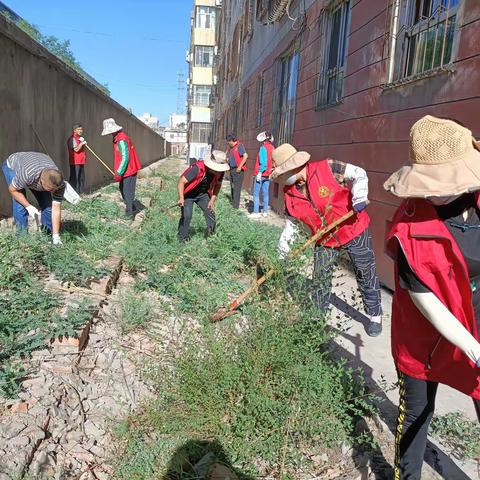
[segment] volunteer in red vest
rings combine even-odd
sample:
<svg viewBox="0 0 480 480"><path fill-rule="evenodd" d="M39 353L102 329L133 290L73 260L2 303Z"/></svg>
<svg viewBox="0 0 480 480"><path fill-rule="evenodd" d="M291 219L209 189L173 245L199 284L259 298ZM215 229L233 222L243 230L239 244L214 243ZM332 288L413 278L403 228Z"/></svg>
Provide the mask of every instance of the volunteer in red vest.
<svg viewBox="0 0 480 480"><path fill-rule="evenodd" d="M260 192L263 192L263 216L267 218L269 210L269 199L270 177L272 169L272 153L275 148L273 141L273 137L271 133L267 131L260 133L257 137L257 141L261 142L262 144L256 159L254 171L253 196L253 204L254 202L253 213L249 216L252 218L260 218Z"/></svg>
<svg viewBox="0 0 480 480"><path fill-rule="evenodd" d="M226 138L228 146L227 157L228 155L228 162L230 169L230 174L231 196L233 208L238 209L240 205L241 193L243 184L244 174L246 170L246 164L248 157L244 145L240 142L235 134L229 134Z"/></svg>
<svg viewBox="0 0 480 480"><path fill-rule="evenodd" d="M477 416L480 396L480 348L478 326L480 311L480 153L475 149L471 131L455 121L426 116L413 125L410 136L410 166L405 166L391 176L384 184L385 189L404 200L396 212L386 240L387 253L393 258L395 266L395 290L392 306L392 352L399 378L400 390L399 411L396 440L395 479L420 479L429 425L433 415L438 384L446 384L476 399Z"/></svg>
<svg viewBox="0 0 480 480"><path fill-rule="evenodd" d="M182 213L178 230L178 237L180 242L186 242L188 238L190 225L192 217L194 204L197 204L203 211L207 225L208 236L215 232L216 223L214 210L214 206L220 190L224 173L230 169L226 159L226 153L219 151L213 151L210 158L207 156L204 161L197 161L182 174L178 183L178 194L179 198L178 203L182 208Z"/></svg>
<svg viewBox="0 0 480 480"><path fill-rule="evenodd" d="M306 152L299 152L290 144L283 144L272 152L274 169L270 178L284 186L286 214L286 224L279 243L280 256L285 258L298 231L298 222L309 228L309 235L313 235L320 229L336 220L353 209L357 213L343 224L323 245L318 244L315 248L313 281L317 306L323 310L327 310L331 293L332 277L339 254L343 249L347 252L352 262L365 309L370 319L366 329L368 335L374 337L382 332L382 311L380 290L370 232L368 228L370 220L365 210L368 193L368 180L365 169L329 158L317 161L310 161L310 155Z"/></svg>
<svg viewBox="0 0 480 480"><path fill-rule="evenodd" d="M142 167L135 149L131 140L123 131L121 126L117 125L113 117L103 121L103 126L102 137L111 134L113 138L115 181L119 182L119 188L124 202L126 206L125 214L127 218L133 218L138 211L135 204L135 196L137 173Z"/></svg>
<svg viewBox="0 0 480 480"><path fill-rule="evenodd" d="M80 194L84 193L85 189L85 174L84 169L86 162L87 155L86 150L86 145L87 143L83 137L84 130L82 124L75 124L73 127L73 133L69 138L67 142L68 152L69 150L70 175L69 182L74 189Z"/></svg>

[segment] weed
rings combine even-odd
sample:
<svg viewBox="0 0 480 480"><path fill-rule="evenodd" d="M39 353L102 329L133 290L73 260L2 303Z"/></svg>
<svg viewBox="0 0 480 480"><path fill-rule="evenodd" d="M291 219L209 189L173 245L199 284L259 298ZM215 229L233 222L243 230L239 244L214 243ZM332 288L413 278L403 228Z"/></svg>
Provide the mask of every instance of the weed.
<svg viewBox="0 0 480 480"><path fill-rule="evenodd" d="M449 449L451 449L453 455L460 459L476 459L480 457L480 426L475 422L469 420L460 412L454 412L443 415L434 417L431 424L431 430L434 435L442 440Z"/></svg>
<svg viewBox="0 0 480 480"><path fill-rule="evenodd" d="M120 292L120 301L117 309L118 319L123 333L127 333L136 328L147 325L153 318L153 307L146 294L142 293L136 293L130 290Z"/></svg>

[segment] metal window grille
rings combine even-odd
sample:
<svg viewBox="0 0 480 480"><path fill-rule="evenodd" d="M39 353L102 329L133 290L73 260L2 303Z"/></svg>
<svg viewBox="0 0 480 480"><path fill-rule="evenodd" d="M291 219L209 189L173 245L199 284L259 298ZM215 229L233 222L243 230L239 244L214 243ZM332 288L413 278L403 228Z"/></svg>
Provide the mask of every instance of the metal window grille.
<svg viewBox="0 0 480 480"><path fill-rule="evenodd" d="M348 50L348 40L351 12L351 4L350 0L344 0L340 1L336 0L329 5L321 14L320 19L321 40L323 47L321 54L321 67L317 85L317 93L316 104L317 108L327 107L339 103L343 98L346 61Z"/></svg>
<svg viewBox="0 0 480 480"><path fill-rule="evenodd" d="M279 144L290 142L293 135L296 111L297 85L300 55L297 51L293 50L278 59L277 63L275 95L274 106L274 134Z"/></svg>
<svg viewBox="0 0 480 480"><path fill-rule="evenodd" d="M258 80L257 90L256 109L256 126L257 128L261 126L263 122L263 114L264 92L264 73L262 73Z"/></svg>
<svg viewBox="0 0 480 480"><path fill-rule="evenodd" d="M196 20L195 24L196 28L209 29L214 29L216 24L216 8L212 7L204 6L196 6Z"/></svg>
<svg viewBox="0 0 480 480"><path fill-rule="evenodd" d="M210 123L206 123L192 122L191 127L191 143L211 143L210 141L212 126Z"/></svg>
<svg viewBox="0 0 480 480"><path fill-rule="evenodd" d="M457 29L457 15L461 0L393 0L391 7L392 11L392 30L390 46L391 51L388 78L388 83L394 83L425 75L442 68L452 62L453 46Z"/></svg>
<svg viewBox="0 0 480 480"><path fill-rule="evenodd" d="M193 105L198 106L209 106L212 92L212 87L207 85L193 85Z"/></svg>
<svg viewBox="0 0 480 480"><path fill-rule="evenodd" d="M213 67L214 47L212 46L195 46L195 66L200 67Z"/></svg>

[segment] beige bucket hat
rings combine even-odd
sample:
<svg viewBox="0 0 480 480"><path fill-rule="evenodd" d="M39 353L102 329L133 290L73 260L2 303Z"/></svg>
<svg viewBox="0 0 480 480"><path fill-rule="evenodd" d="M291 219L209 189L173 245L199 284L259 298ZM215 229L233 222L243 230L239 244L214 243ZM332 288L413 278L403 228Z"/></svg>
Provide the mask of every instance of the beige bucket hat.
<svg viewBox="0 0 480 480"><path fill-rule="evenodd" d="M270 177L272 180L288 172L304 165L310 160L310 154L306 152L296 150L292 145L286 143L281 145L272 152L272 159L274 168Z"/></svg>
<svg viewBox="0 0 480 480"><path fill-rule="evenodd" d="M414 197L419 198L452 196L480 189L480 152L474 148L474 140L470 130L451 120L442 119L427 115L416 122L413 126L410 133L410 158L412 165L403 167L391 175L384 185L384 189L399 197Z"/></svg>
<svg viewBox="0 0 480 480"><path fill-rule="evenodd" d="M107 136L105 135L116 133L124 128L115 123L115 120L112 118L108 118L103 121L103 127L102 136Z"/></svg>
<svg viewBox="0 0 480 480"><path fill-rule="evenodd" d="M230 170L230 167L227 162L227 157L225 152L218 150L214 150L211 155L211 159L207 157L204 161L205 166L212 170L216 172L225 172Z"/></svg>

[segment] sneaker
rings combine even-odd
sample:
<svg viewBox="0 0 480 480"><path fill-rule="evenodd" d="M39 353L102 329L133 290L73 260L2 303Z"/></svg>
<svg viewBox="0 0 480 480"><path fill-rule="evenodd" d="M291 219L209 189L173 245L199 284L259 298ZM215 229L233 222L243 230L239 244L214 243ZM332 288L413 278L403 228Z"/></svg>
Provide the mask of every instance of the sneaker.
<svg viewBox="0 0 480 480"><path fill-rule="evenodd" d="M382 332L383 327L381 318L380 316L380 321L374 321L370 320L369 324L367 325L366 330L367 335L371 337L375 337L379 336Z"/></svg>
<svg viewBox="0 0 480 480"><path fill-rule="evenodd" d="M261 214L259 213L251 213L249 216L249 218L253 219L257 219L261 217Z"/></svg>
<svg viewBox="0 0 480 480"><path fill-rule="evenodd" d="M267 212L263 212L262 215L264 217L268 217L269 213Z"/></svg>

